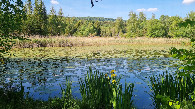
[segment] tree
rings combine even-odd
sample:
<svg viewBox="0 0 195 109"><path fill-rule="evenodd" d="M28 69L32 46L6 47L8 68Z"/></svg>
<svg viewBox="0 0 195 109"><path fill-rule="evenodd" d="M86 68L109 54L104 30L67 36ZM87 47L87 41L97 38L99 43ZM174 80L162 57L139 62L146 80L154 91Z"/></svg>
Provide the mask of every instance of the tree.
<svg viewBox="0 0 195 109"><path fill-rule="evenodd" d="M182 37L183 35L184 28L180 28L179 23L180 23L184 20L180 17L176 16L173 16L169 18L169 31L168 35L174 37Z"/></svg>
<svg viewBox="0 0 195 109"><path fill-rule="evenodd" d="M49 22L48 29L50 35L58 35L59 34L57 30L58 28L58 23L57 19L58 21L57 17L56 12L53 6L50 11L50 13L48 21Z"/></svg>
<svg viewBox="0 0 195 109"><path fill-rule="evenodd" d="M147 36L152 37L164 37L165 35L165 30L163 26L158 19L150 19L147 23Z"/></svg>
<svg viewBox="0 0 195 109"><path fill-rule="evenodd" d="M119 36L119 34L123 34L124 30L124 23L122 18L120 17L119 16L115 22L115 30L116 34L115 35Z"/></svg>
<svg viewBox="0 0 195 109"><path fill-rule="evenodd" d="M146 32L146 17L144 13L142 12L139 13L138 24L138 34L137 32L138 36L145 36Z"/></svg>
<svg viewBox="0 0 195 109"><path fill-rule="evenodd" d="M35 0L35 5L32 19L33 21L33 34L36 35L40 35L42 36L45 35L43 36L47 35L47 17L46 8L42 0Z"/></svg>
<svg viewBox="0 0 195 109"><path fill-rule="evenodd" d="M101 28L100 27L101 23L98 21L97 20L94 24L94 25L96 32L95 32L97 36L100 36L101 32Z"/></svg>
<svg viewBox="0 0 195 109"><path fill-rule="evenodd" d="M26 14L26 19L23 20L23 27L22 25L23 29L23 33L25 34L28 34L28 36L32 35L33 31L33 24L32 15L33 9L32 8L32 4L31 0L27 0L27 1L24 7L24 10Z"/></svg>
<svg viewBox="0 0 195 109"><path fill-rule="evenodd" d="M193 11L191 11L191 12L187 14L187 19L192 20L190 21L195 21L195 12Z"/></svg>
<svg viewBox="0 0 195 109"><path fill-rule="evenodd" d="M136 13L135 13L131 11L129 14L129 18L130 17L127 22L127 36L130 37L136 37L137 35L138 23L138 19Z"/></svg>
<svg viewBox="0 0 195 109"><path fill-rule="evenodd" d="M0 5L0 22L1 20L0 27L0 53L3 53L8 51L9 50L10 50L13 45L13 39L19 38L17 39L22 39L22 36L20 35L22 30L21 28L22 24L22 18L23 20L25 16L23 8L23 2L20 0L15 1L15 0L12 1L8 0L1 0ZM0 55L1 57L1 54Z"/></svg>
<svg viewBox="0 0 195 109"><path fill-rule="evenodd" d="M47 29L48 22L47 18L48 19L47 15L47 11L43 1L41 0L39 6L40 4L40 22L39 22L41 25L41 29L40 34L46 36L47 35L48 27Z"/></svg>
<svg viewBox="0 0 195 109"><path fill-rule="evenodd" d="M58 30L57 28L58 32L58 35L62 35L65 34L65 28L66 26L64 17L63 12L61 7L58 13L58 21L57 19L58 23Z"/></svg>
<svg viewBox="0 0 195 109"><path fill-rule="evenodd" d="M165 15L167 16L164 15L161 15L159 20L163 28L161 29L165 29L162 31L165 31L165 37L170 37L168 36L169 28L169 16Z"/></svg>
<svg viewBox="0 0 195 109"><path fill-rule="evenodd" d="M155 19L155 17L156 17L154 13L152 13L152 15L151 19Z"/></svg>

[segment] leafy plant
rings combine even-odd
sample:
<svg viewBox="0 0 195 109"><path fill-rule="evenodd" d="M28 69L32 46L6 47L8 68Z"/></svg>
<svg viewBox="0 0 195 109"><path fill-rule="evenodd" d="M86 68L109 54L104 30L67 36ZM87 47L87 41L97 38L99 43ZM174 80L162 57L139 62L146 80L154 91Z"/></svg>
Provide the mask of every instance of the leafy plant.
<svg viewBox="0 0 195 109"><path fill-rule="evenodd" d="M189 75L187 74L194 73L195 71L195 39L191 39L191 43L192 49L188 50L184 49L179 49L179 50L175 48L172 48L170 53L172 56L172 57L180 59L182 62L183 60L183 65L178 69L180 70L179 75L183 75L184 76L185 74ZM184 71L181 71L182 70Z"/></svg>
<svg viewBox="0 0 195 109"><path fill-rule="evenodd" d="M119 84L120 79L119 77L118 79L116 74L114 74L114 70L111 71L111 77L108 76L108 74L104 74L99 72L100 71L95 71L93 75L92 70L91 67L84 81L80 79L80 83L79 81L80 87L80 92L82 96L81 107L82 108L87 108L106 109L114 107L113 108L115 109L132 108L132 100L131 100L134 84L128 84L130 85L125 84L125 93L122 93L122 84Z"/></svg>
<svg viewBox="0 0 195 109"><path fill-rule="evenodd" d="M195 82L195 75L187 76L182 76L176 75L174 76L170 74L161 74L163 75L159 75L159 77L155 78L154 76L150 78L151 83L152 85L151 89L153 90L153 94L152 96L154 101L154 105L158 108L163 107L170 107L170 102L175 103L178 105L185 100L188 101L192 101L191 94L192 93L194 92Z"/></svg>
<svg viewBox="0 0 195 109"><path fill-rule="evenodd" d="M155 105L158 108L177 108L175 109L184 108L191 108L193 107L195 102L194 98L195 84L195 77L194 73L195 69L195 47L194 43L195 41L193 38L191 41L192 48L191 50L181 49L177 50L176 48L172 48L171 51L171 55L175 58L179 58L183 63L182 65L176 73L176 75L167 74L159 75L159 77L155 78L154 76L150 78L151 84L152 84L153 96L152 94Z"/></svg>

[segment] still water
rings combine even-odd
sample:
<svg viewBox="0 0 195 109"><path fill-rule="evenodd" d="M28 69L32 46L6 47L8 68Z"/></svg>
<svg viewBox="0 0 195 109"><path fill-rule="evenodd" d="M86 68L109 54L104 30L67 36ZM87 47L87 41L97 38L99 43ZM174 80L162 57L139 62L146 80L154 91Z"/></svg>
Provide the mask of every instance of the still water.
<svg viewBox="0 0 195 109"><path fill-rule="evenodd" d="M1 87L6 84L11 84L15 86L22 84L29 95L35 99L39 99L46 100L50 97L61 97L61 88L65 88L65 84L67 79L72 81L73 93L73 97L81 98L79 90L78 78L84 78L88 71L90 66L93 71L98 70L104 73L109 73L112 69L116 70L116 74L122 77L121 82L123 85L125 82L130 83L134 83L135 85L133 93L133 103L135 107L140 108L154 108L152 99L150 95L151 94L149 77L155 75L161 74L167 71L170 73L174 73L177 69L179 61L169 56L169 50L172 45L164 46L165 47L160 46L156 47L152 46L144 47L146 46L137 47L128 45L124 45L118 46L91 47L64 48L49 48L27 49L20 49L14 50L7 55L9 59L6 64L0 66L0 83Z"/></svg>

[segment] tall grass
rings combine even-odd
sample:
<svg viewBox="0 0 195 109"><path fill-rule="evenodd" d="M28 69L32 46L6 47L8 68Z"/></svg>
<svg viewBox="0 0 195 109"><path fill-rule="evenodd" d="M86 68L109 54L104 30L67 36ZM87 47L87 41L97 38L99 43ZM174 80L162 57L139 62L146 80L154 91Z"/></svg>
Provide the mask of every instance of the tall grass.
<svg viewBox="0 0 195 109"><path fill-rule="evenodd" d="M151 45L168 44L179 44L190 45L190 41L189 39L181 38L148 38L144 37L130 38L123 38L105 37L58 37L42 38L36 37L34 38L29 38L29 40L15 40L15 46L13 47L21 48L25 48L42 47L64 47L81 46L87 46L98 45L96 46L103 45L112 45L131 44L138 45L143 44L143 45L147 44Z"/></svg>
<svg viewBox="0 0 195 109"><path fill-rule="evenodd" d="M188 101L192 103L194 99L192 97L193 94L195 89L195 75L183 76L167 74L161 74L163 75L159 75L157 78L153 76L150 79L152 85L151 90L152 88L153 92L152 96L154 101L154 106L155 104L156 108L166 107L167 108L171 108L172 104L176 103L175 104L175 105L180 107L181 103L184 101ZM184 105L190 105L188 106L193 107L193 105L189 103ZM180 101L180 106L179 104Z"/></svg>
<svg viewBox="0 0 195 109"><path fill-rule="evenodd" d="M81 108L87 108L94 109L92 108L99 109L112 109L110 108L119 109L129 109L133 107L132 105L132 101L131 97L134 95L132 95L134 84L129 84L128 86L126 82L125 86L125 90L124 94L122 90L123 89L122 84L118 83L120 82L120 77L117 77L113 70L109 73L111 73L111 77L108 76L108 74L104 74L99 72L100 71L95 71L93 74L91 68L90 70L87 74L86 78L84 80L80 80L79 85L80 83L80 92L82 96L82 99Z"/></svg>

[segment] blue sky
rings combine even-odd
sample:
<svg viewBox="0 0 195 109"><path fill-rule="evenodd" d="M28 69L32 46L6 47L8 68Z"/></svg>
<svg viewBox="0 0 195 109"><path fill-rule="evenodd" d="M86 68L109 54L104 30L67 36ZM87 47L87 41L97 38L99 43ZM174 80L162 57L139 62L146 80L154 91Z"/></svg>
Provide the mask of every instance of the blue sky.
<svg viewBox="0 0 195 109"><path fill-rule="evenodd" d="M156 14L156 18L159 18L161 14L162 15L174 16L177 15L182 17L186 17L186 14L190 12L191 11L195 11L195 0L104 0L97 2L93 3L96 5L92 8L91 7L90 0L43 0L47 8L48 13L52 6L54 7L57 12L61 6L62 10L63 8L64 16L77 17L85 17L89 16L93 17L97 17L114 18L121 17L126 20L129 18L128 15L130 11L134 11L134 12L138 13L142 11L146 14L147 18L151 18L152 13Z"/></svg>

